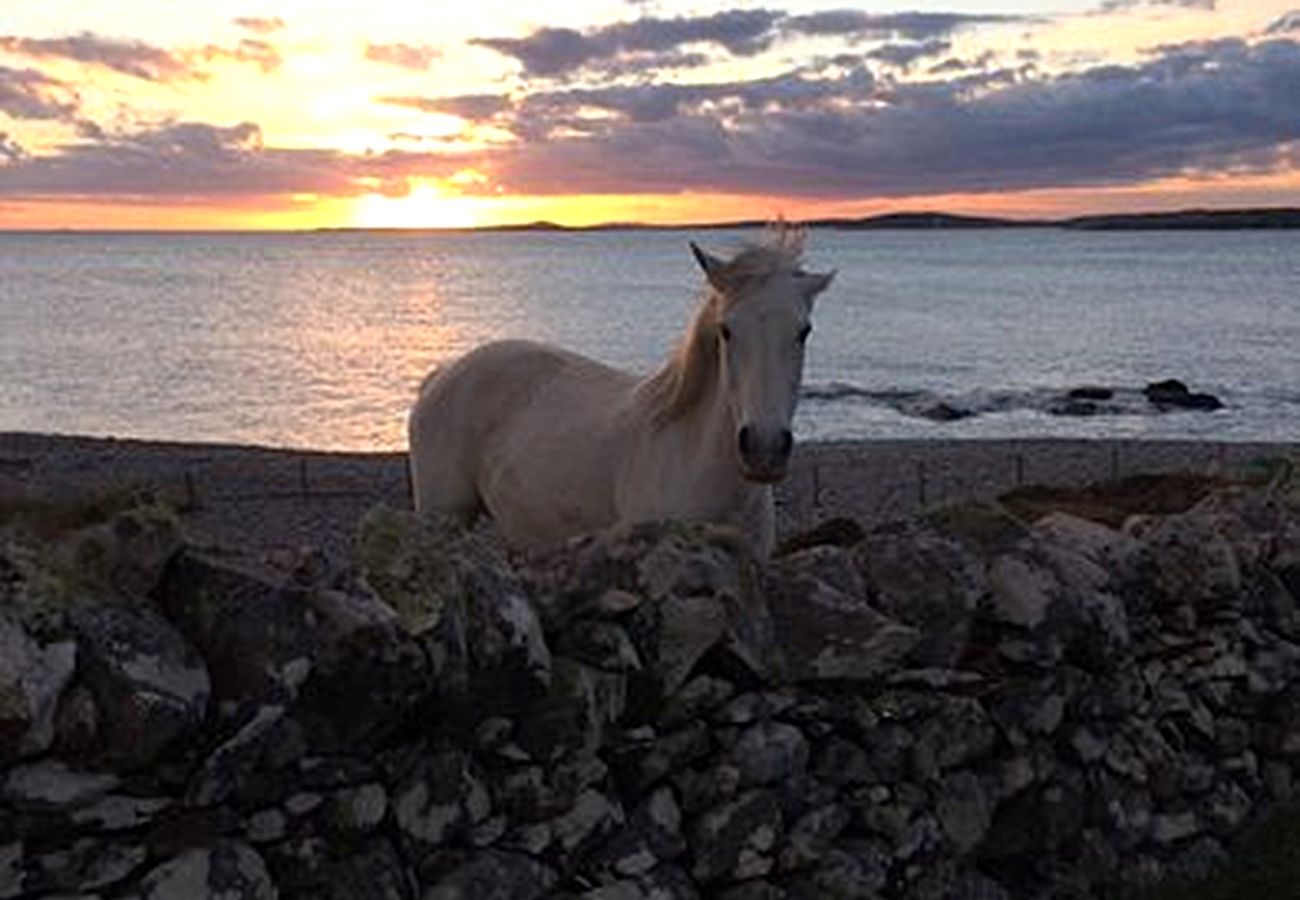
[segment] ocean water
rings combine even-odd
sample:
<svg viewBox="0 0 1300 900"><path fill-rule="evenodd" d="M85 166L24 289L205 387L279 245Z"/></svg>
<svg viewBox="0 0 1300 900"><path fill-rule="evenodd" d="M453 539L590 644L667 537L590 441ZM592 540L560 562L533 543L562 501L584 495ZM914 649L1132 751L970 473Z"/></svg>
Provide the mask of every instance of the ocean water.
<svg viewBox="0 0 1300 900"><path fill-rule="evenodd" d="M700 280L686 245L692 239L721 254L755 233L686 230L568 233L0 234L0 429L342 449L404 448L404 418L416 387L428 369L490 339L518 335L552 341L622 367L647 373L664 359L696 303ZM1300 232L1079 232L1031 230L817 232L809 236L808 267L838 270L837 280L818 302L796 430L801 438L1127 437L1300 441ZM1221 411L1157 412L1139 392L1147 382L1172 377L1223 400ZM1084 385L1116 388L1113 398L1084 409L1064 402L1063 393Z"/></svg>

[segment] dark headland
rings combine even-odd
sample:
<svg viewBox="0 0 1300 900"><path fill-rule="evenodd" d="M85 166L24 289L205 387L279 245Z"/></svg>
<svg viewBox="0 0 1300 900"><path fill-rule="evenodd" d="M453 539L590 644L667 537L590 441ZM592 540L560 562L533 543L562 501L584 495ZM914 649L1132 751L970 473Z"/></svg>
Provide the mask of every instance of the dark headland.
<svg viewBox="0 0 1300 900"><path fill-rule="evenodd" d="M1300 229L1300 207L1272 207L1247 209L1194 209L1166 212L1091 215L1066 218L1023 219L957 214L934 211L897 212L863 217L832 217L801 220L799 224L818 229L852 230L1002 229L1013 228L1054 228L1072 230L1213 230ZM523 223L447 229L321 228L323 232L384 231L526 232L565 232L653 230L713 230L759 228L770 223L764 218L706 223L671 225L630 222L612 222L581 226L569 226L545 220Z"/></svg>

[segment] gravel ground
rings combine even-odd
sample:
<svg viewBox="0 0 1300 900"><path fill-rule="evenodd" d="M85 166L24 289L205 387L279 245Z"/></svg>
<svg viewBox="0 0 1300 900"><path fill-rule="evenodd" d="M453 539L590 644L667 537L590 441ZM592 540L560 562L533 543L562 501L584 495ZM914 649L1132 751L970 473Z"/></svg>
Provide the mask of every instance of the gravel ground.
<svg viewBox="0 0 1300 900"><path fill-rule="evenodd" d="M223 544L251 552L316 547L335 559L346 559L358 517L375 502L408 508L409 498L404 453L337 453L212 444L169 443L21 433L0 433L0 502L27 499L62 498L126 488L147 488L184 507L191 527ZM1116 440L972 440L968 441L879 441L809 444L798 448L790 476L778 489L779 530L786 535L835 516L849 516L866 525L904 516L939 503L998 495L1021 484L1082 485L1140 473L1178 471L1215 472L1263 458L1300 454L1300 445Z"/></svg>

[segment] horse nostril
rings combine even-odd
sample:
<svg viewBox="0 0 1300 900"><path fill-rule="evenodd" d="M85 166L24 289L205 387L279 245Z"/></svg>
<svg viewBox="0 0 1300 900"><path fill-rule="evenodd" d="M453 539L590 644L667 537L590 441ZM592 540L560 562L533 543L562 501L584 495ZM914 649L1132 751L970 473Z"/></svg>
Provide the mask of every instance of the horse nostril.
<svg viewBox="0 0 1300 900"><path fill-rule="evenodd" d="M750 455L752 444L752 432L749 426L742 426L738 433L738 444L739 450L743 457Z"/></svg>
<svg viewBox="0 0 1300 900"><path fill-rule="evenodd" d="M787 457L792 451L794 440L791 430L787 428L781 431L779 437L779 454L783 457Z"/></svg>

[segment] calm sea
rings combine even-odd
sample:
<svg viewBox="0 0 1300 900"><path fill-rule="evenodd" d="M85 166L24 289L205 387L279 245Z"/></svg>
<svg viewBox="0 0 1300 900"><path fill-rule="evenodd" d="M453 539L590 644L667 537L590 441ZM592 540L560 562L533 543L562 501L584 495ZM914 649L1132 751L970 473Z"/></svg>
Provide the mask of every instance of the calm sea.
<svg viewBox="0 0 1300 900"><path fill-rule="evenodd" d="M427 369L494 337L528 336L562 344L619 366L647 372L664 358L693 307L699 280L686 245L691 238L722 253L750 235L736 232L441 234L0 234L0 429L347 449L403 448L405 412ZM818 304L797 431L806 438L1090 436L1259 440L1300 440L1300 232L1088 233L1036 230L819 232L810 237L810 267L838 269L838 279ZM1226 407L1218 412L1154 412L1139 392L1146 383L1171 376L1219 397ZM1066 403L1062 393L1083 385L1115 387L1115 397L1086 408Z"/></svg>

